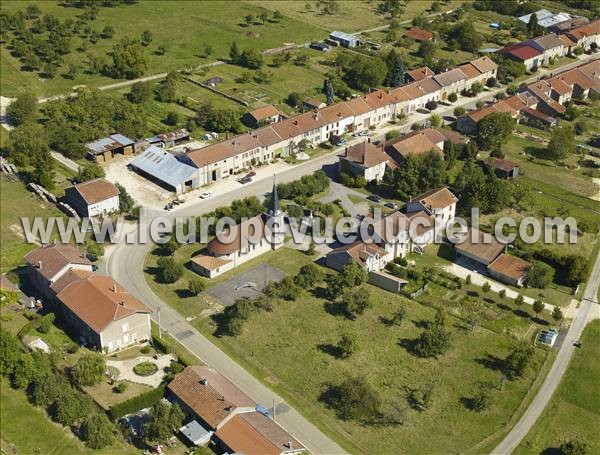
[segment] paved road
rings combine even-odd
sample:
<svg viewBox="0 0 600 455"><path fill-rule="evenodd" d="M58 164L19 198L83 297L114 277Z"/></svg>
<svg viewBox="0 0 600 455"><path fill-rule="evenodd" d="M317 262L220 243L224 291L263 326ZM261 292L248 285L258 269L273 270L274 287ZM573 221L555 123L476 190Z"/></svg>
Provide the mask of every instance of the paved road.
<svg viewBox="0 0 600 455"><path fill-rule="evenodd" d="M598 305L595 301L600 282L600 254L596 259L590 278L586 286L583 300L577 313L568 330L565 341L560 349L549 373L533 401L521 418L506 437L492 452L496 455L508 455L516 448L538 420L559 384L576 347L572 344L574 340L578 340L585 326L590 319L594 306Z"/></svg>

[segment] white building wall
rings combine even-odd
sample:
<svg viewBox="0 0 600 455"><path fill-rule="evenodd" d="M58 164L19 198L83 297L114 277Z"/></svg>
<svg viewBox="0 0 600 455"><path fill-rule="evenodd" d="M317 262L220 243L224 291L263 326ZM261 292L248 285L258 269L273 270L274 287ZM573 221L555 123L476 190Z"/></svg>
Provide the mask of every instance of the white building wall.
<svg viewBox="0 0 600 455"><path fill-rule="evenodd" d="M119 210L119 196L117 195L104 200L94 204L87 206L88 217L92 217L100 215L104 215L120 211Z"/></svg>

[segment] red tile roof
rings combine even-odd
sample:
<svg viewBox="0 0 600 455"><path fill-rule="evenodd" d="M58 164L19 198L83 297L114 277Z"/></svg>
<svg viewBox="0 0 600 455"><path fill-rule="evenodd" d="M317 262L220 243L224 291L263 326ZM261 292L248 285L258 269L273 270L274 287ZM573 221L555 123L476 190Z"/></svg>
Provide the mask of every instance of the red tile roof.
<svg viewBox="0 0 600 455"><path fill-rule="evenodd" d="M52 279L55 275L67 265L72 264L86 265L91 267L92 263L86 258L84 254L74 247L68 244L57 243L40 247L32 251L25 256L26 261L31 267L36 267L41 274L48 280Z"/></svg>
<svg viewBox="0 0 600 455"><path fill-rule="evenodd" d="M270 117L278 116L280 113L276 107L272 105L267 105L256 109L248 113L257 121L260 121Z"/></svg>
<svg viewBox="0 0 600 455"><path fill-rule="evenodd" d="M74 185L74 187L79 193L87 204L91 205L105 200L119 195L119 191L114 184L103 178L100 178L92 180L86 182Z"/></svg>
<svg viewBox="0 0 600 455"><path fill-rule="evenodd" d="M532 266L532 264L520 258L503 253L488 266L488 270L502 275L512 279L517 282L521 280Z"/></svg>
<svg viewBox="0 0 600 455"><path fill-rule="evenodd" d="M542 55L542 52L535 48L525 44L518 43L518 44L511 45L501 49L498 52L505 55L509 55L523 61L531 59L538 56Z"/></svg>
<svg viewBox="0 0 600 455"><path fill-rule="evenodd" d="M418 81L423 79L427 77L433 76L435 74L429 67L425 66L419 68L417 68L407 72L406 74L414 81Z"/></svg>
<svg viewBox="0 0 600 455"><path fill-rule="evenodd" d="M388 156L383 151L383 144L377 146L365 140L364 142L356 144L346 148L344 153L339 156L355 163L361 164L368 168L372 167L384 162L388 161Z"/></svg>
<svg viewBox="0 0 600 455"><path fill-rule="evenodd" d="M429 31L416 27L412 27L406 34L405 36L411 39L418 41L429 41L433 39L433 34Z"/></svg>
<svg viewBox="0 0 600 455"><path fill-rule="evenodd" d="M138 300L109 276L97 275L91 275L85 278L71 282L62 291L57 294L57 298L91 329L99 335L111 322L119 320L136 313L151 313L150 309Z"/></svg>

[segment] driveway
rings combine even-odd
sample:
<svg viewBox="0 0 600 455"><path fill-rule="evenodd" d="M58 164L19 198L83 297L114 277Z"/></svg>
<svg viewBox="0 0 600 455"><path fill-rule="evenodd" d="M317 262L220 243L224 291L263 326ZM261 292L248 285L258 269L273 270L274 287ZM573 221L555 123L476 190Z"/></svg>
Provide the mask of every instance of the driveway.
<svg viewBox="0 0 600 455"><path fill-rule="evenodd" d="M177 360L171 353L166 355L162 355L157 359L146 356L142 356L130 359L120 361L114 360L106 360L106 365L118 369L120 374L119 379L146 385L156 388L160 385L166 373L165 369L169 367L172 360ZM157 364L158 368L157 372L149 376L140 376L134 373L133 369L135 365L147 361Z"/></svg>

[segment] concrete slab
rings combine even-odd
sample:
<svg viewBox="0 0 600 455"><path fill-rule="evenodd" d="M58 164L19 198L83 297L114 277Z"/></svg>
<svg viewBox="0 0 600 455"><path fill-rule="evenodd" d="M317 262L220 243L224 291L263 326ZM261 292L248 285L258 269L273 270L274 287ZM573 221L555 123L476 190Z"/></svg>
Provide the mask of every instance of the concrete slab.
<svg viewBox="0 0 600 455"><path fill-rule="evenodd" d="M265 275L267 282L279 281L285 277L285 273L267 264L262 264L232 277L223 283L207 290L206 293L220 302L223 306L229 306L234 305L235 301L243 297L253 298L261 295L261 291L263 291L265 286ZM251 283L256 285L256 287L249 287L237 288L244 283Z"/></svg>

